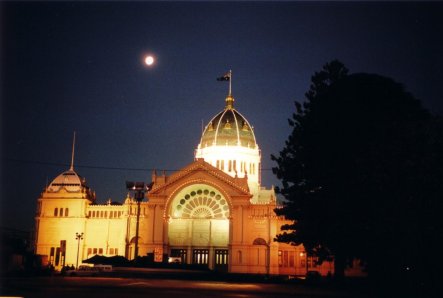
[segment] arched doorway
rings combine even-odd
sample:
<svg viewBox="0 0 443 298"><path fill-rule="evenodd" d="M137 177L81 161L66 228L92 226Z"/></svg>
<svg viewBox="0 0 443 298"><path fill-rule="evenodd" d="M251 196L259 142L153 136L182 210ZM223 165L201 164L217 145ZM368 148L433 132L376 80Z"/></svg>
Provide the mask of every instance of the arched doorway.
<svg viewBox="0 0 443 298"><path fill-rule="evenodd" d="M168 234L168 240L171 256L179 257L188 264L199 264L203 266L207 266L211 269L222 270L227 270L228 260L229 229L230 205L228 200L221 191L210 185L204 184L194 184L183 188L172 198L169 207Z"/></svg>
<svg viewBox="0 0 443 298"><path fill-rule="evenodd" d="M134 259L135 253L135 249L136 237L132 237L128 245L127 254L127 259L130 260ZM139 247L141 242L142 244L142 238L140 237L138 237L138 243Z"/></svg>

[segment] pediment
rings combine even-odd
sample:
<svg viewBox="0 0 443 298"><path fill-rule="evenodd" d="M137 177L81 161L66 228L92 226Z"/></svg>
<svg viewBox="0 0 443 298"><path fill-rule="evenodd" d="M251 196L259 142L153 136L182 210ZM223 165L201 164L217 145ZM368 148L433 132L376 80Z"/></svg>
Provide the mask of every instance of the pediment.
<svg viewBox="0 0 443 298"><path fill-rule="evenodd" d="M215 167L201 159L198 159L192 163L168 176L162 175L161 177L154 174L152 179L154 183L151 190L148 194L148 196L162 195L168 195L184 185L188 185L194 183L208 183L222 188L226 191L235 196L251 196L249 192L247 181L247 177L244 178L232 177Z"/></svg>

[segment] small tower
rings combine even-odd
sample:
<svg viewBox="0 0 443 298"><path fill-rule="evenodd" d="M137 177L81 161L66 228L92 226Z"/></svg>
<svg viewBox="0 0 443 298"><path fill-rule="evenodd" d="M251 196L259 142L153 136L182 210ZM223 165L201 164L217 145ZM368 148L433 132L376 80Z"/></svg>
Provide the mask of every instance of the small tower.
<svg viewBox="0 0 443 298"><path fill-rule="evenodd" d="M56 177L50 184L46 186L38 199L37 208L35 219L35 253L39 255L44 255L48 257L47 261L59 270L65 265L76 263L77 251L77 242L75 238L76 233L83 233L85 230L87 215L86 217L86 207L95 202L95 193L86 185L86 179L77 174L74 168L75 133L74 136L70 168Z"/></svg>

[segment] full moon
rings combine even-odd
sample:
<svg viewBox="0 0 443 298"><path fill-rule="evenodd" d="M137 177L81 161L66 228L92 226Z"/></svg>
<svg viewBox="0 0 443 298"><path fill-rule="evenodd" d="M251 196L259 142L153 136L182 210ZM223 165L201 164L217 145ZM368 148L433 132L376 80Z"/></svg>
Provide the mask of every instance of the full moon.
<svg viewBox="0 0 443 298"><path fill-rule="evenodd" d="M151 66L154 62L154 58L151 56L146 56L145 60L145 64L149 66Z"/></svg>

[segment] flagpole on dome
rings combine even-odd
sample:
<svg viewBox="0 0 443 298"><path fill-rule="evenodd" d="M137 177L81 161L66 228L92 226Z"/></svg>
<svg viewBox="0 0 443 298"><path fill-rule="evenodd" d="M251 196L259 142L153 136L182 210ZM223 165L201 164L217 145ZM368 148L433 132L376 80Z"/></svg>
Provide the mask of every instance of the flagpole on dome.
<svg viewBox="0 0 443 298"><path fill-rule="evenodd" d="M232 70L229 70L229 96L232 96Z"/></svg>
<svg viewBox="0 0 443 298"><path fill-rule="evenodd" d="M217 78L217 81L228 81L229 83L229 90L228 95L226 99L226 108L228 109L232 109L233 107L233 102L234 100L232 96L232 70L228 70L230 71L226 73L221 77Z"/></svg>
<svg viewBox="0 0 443 298"><path fill-rule="evenodd" d="M73 171L74 169L74 162L75 146L75 139L76 133L74 130L73 138L72 151L71 160L70 171Z"/></svg>

